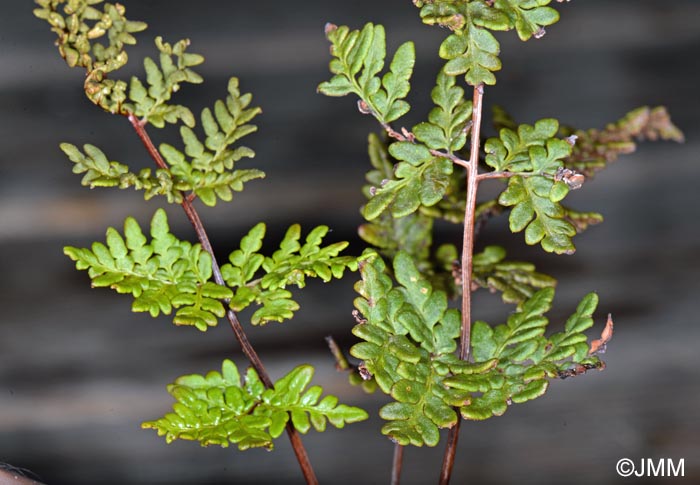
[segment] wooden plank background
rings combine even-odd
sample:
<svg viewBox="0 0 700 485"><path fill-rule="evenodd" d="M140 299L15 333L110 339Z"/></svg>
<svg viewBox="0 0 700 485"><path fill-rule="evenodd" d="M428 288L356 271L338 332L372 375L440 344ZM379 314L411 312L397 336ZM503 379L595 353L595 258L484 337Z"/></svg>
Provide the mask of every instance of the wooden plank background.
<svg viewBox="0 0 700 485"><path fill-rule="evenodd" d="M524 246L519 235L509 239L513 256L529 259L560 280L554 318L564 318L584 293L594 290L600 295L599 325L608 311L615 315L616 334L607 354L607 371L553 384L546 398L510 409L502 418L464 425L453 483L622 484L613 467L619 458L685 458L686 483L700 482L700 363L697 301L700 246L698 176L699 1L593 0L561 4L562 20L543 39L523 45L512 35L501 35L504 69L498 75L498 86L486 92L486 105L503 104L523 123L550 116L580 127L601 126L639 105L665 104L688 136L686 144L650 144L611 167L571 198L578 208L603 212L607 221L577 239L578 252L572 257L553 257ZM67 69L56 53L47 26L31 15L31 2L6 2L0 20L0 325L0 460L33 470L48 484L146 484L301 483L302 479L285 438L273 454L258 450L241 453L181 441L168 446L152 432L139 430L139 422L159 416L172 404L164 386L180 374L216 369L227 356L244 365L230 331L223 325L204 334L129 311L129 299L90 288L86 274L76 272L61 252L62 245L84 245L103 236L106 226L120 226L126 214L147 221L162 201L143 202L139 193L82 188L57 146L60 141L101 146L111 159L145 167L146 155L124 119L100 113L83 97L81 73ZM124 1L130 18L147 21L151 27L132 51L130 72L140 72L139 59L154 52L146 39L162 34L169 42L187 36L208 61L199 70L207 80L203 86L183 89L180 100L198 110L224 94L228 76L236 75L264 109L259 132L246 141L259 155L249 166L261 167L268 175L230 203L201 213L222 258L246 230L261 219L268 223L272 242L292 223L331 225L333 240L352 240L355 252L362 248L355 235L366 161L365 135L376 126L358 114L351 99L329 99L314 93L317 83L327 78L328 48L322 33L326 20L358 27L368 20L385 24L392 48L409 39L417 40L418 62L409 124L419 121L429 107L426 93L439 66L434 54L445 32L422 26L409 1L204 2ZM249 331L273 377L304 361L317 365L317 381L346 401L364 406L375 416L384 399L351 388L335 372L322 337L332 332L342 344L351 345L352 276L332 285L311 284L301 298L302 308L294 322ZM381 424L377 418L339 430L304 438L322 484L387 483L393 446L377 433ZM443 444L436 448L407 450L404 484L432 483L437 477ZM477 293L476 316L496 324L509 311L488 295ZM490 224L479 245L496 242L507 235L503 222ZM169 210L174 230L185 238L193 235L179 210ZM153 132L156 141L175 140L173 130ZM442 238L459 241L459 232L444 229Z"/></svg>

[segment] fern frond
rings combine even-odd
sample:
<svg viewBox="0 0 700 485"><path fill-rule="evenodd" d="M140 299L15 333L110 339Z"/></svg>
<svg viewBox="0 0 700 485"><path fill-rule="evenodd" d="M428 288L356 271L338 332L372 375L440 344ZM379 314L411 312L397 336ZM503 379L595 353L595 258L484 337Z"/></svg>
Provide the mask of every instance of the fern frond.
<svg viewBox="0 0 700 485"><path fill-rule="evenodd" d="M545 251L550 252L572 254L576 249L571 239L576 233L576 228L564 218L566 213L559 202L569 193L569 186L564 182L554 180L555 171L563 165L562 159L571 154L571 145L564 141L555 139L547 141L546 147L536 146L530 147L528 154L532 167L533 176L512 176L506 188L497 199L500 204L509 207L513 207L508 218L511 232L519 232L525 229L525 242L531 245L540 243Z"/></svg>
<svg viewBox="0 0 700 485"><path fill-rule="evenodd" d="M356 258L338 255L348 246L348 242L338 242L324 247L320 246L329 230L328 226L318 226L308 234L303 245L300 243L301 229L297 223L289 228L280 244L279 249L269 257L259 253L266 230L265 224L259 222L241 241L240 248L230 254L228 263L222 266L221 271L227 285L234 289L234 295L230 304L235 311L240 311L255 303L261 307L253 313L251 321L254 325L265 324L271 321L281 322L291 318L299 306L292 298L292 293L285 288L292 285L302 288L306 285L306 277L319 278L326 283L333 278L341 278L346 269L355 270L357 266Z"/></svg>
<svg viewBox="0 0 700 485"><path fill-rule="evenodd" d="M308 387L315 371L310 365L299 366L277 381L272 389L265 389L256 371L250 367L242 380L238 369L232 361L224 360L221 373L213 371L204 376L195 374L181 377L168 387L168 391L177 401L173 406L173 413L169 413L160 419L142 423L144 429L154 429L170 443L177 439L198 441L202 446L217 445L225 448L234 443L241 450L259 447L274 449L273 440L282 434L288 421L301 433L306 433L312 426L318 431L324 431L328 422L338 428L343 428L345 424L358 422L367 419L367 413L359 408L338 403L338 399L330 394L320 399L324 389L318 386Z"/></svg>
<svg viewBox="0 0 700 485"><path fill-rule="evenodd" d="M576 233L575 227L565 219L566 212L559 203L569 193L569 185L565 182L556 180L557 171L563 167L563 159L571 154L571 145L564 141L552 138L543 143L539 135L526 142L522 134L516 137L518 141L510 137L515 133L504 128L501 132L502 139L498 142L489 141L487 163L493 167L510 171L517 171L523 174L510 177L507 189L500 194L498 201L502 206L513 207L509 216L510 229L514 232L525 231L525 242L530 245L540 243L544 251L570 254L576 251L571 239ZM554 120L547 120L547 124L556 131L557 125ZM537 132L537 123L532 134Z"/></svg>
<svg viewBox="0 0 700 485"><path fill-rule="evenodd" d="M559 129L559 124L556 119L540 119L533 125L522 124L517 126L516 130L505 128L499 129L499 138L490 138L485 142L484 149L486 153L485 163L496 171L508 171L512 172L531 171L532 165L529 156L529 148L535 146L544 146L547 141L556 137Z"/></svg>
<svg viewBox="0 0 700 485"><path fill-rule="evenodd" d="M84 86L87 97L94 103L110 113L121 113L126 97L127 83L121 80L108 79L107 74L117 70L125 65L129 59L123 46L136 44L136 40L132 34L145 30L148 26L142 22L128 20L125 16L125 9L121 4L104 3L102 11L94 7L103 0L34 0L40 8L34 10L35 16L47 21L58 37L56 43L60 54L70 67L83 67L87 71ZM105 45L102 40L108 41Z"/></svg>
<svg viewBox="0 0 700 485"><path fill-rule="evenodd" d="M265 173L256 169L235 169L235 164L243 158L253 158L256 152L245 146L231 147L241 138L257 130L257 126L248 123L262 111L259 107L250 107L252 94L240 94L238 78L229 79L228 88L228 95L225 101L219 100L215 103L213 110L206 108L202 111L201 119L206 137L202 144L194 131L187 126L181 126L180 132L185 148L184 153L169 144L161 144L159 150L170 166L172 174L184 182L207 206L215 206L218 200L228 201L232 200L233 193L242 191L246 182L256 179L264 178Z"/></svg>
<svg viewBox="0 0 700 485"><path fill-rule="evenodd" d="M76 269L88 271L93 287L108 287L120 293L131 294L134 299L132 306L133 312L149 312L154 318L161 313L169 315L173 308L177 309L172 321L177 325L191 325L202 331L217 324L218 318L224 317L225 309L220 300L232 297L231 289L212 283L212 258L200 245L179 240L170 233L166 213L160 208L151 219L151 242L147 240L136 220L130 217L124 222L124 237L114 228L107 229L106 244L95 242L90 249L86 248L66 247L63 252L76 263Z"/></svg>
<svg viewBox="0 0 700 485"><path fill-rule="evenodd" d="M130 172L128 166L114 161L109 161L104 153L96 146L89 144L84 144L82 153L75 145L67 143L61 143L60 148L74 164L73 173L84 175L81 181L82 185L92 188L97 187L117 187L121 189L132 188L144 191L144 198L148 200L158 195L164 195L170 203L180 203L182 199L182 190L189 190L189 185L180 180L174 179L169 171L164 169L157 169L153 176L150 168L143 169L137 173Z"/></svg>
<svg viewBox="0 0 700 485"><path fill-rule="evenodd" d="M408 95L410 88L410 80L415 62L415 50L413 42L406 42L398 48L389 66L389 71L380 78L379 74L384 68L386 53L385 31L383 26L367 23L361 31L356 30L352 31L346 26L337 26L328 23L326 27L326 35L331 44L331 52L333 59L330 64L330 70L334 75L332 79L319 85L318 91L328 96L344 96L355 93L361 100L360 109L373 115L382 123L388 123L396 120L408 112L411 106L403 99Z"/></svg>
<svg viewBox="0 0 700 485"><path fill-rule="evenodd" d="M422 142L431 149L442 150L452 153L463 148L466 143L467 133L467 124L471 118L472 112L472 102L464 100L464 90L456 84L456 77L447 75L441 70L437 78L436 84L431 93L431 97L436 106L429 112L428 121L414 126L412 131L417 139Z"/></svg>
<svg viewBox="0 0 700 485"><path fill-rule="evenodd" d="M551 287L538 291L522 305L521 309L508 318L507 323L493 327L482 321L475 322L472 328L472 354L476 363L497 363L485 373L475 373L467 364L459 363L451 366L452 376L444 380L446 385L471 394L467 405L460 408L460 413L465 419L480 420L502 415L512 403L520 403L540 397L547 391L549 383L548 379L565 377L571 368L579 367L585 370L605 367L596 357L588 356L589 346L586 335L582 333L593 325L592 315L598 303L598 297L592 293L583 298L574 314L567 320L564 332L556 333L547 339L544 335L549 321L544 315L551 307L554 291Z"/></svg>
<svg viewBox="0 0 700 485"><path fill-rule="evenodd" d="M184 82L198 84L203 82L202 77L190 68L205 62L204 58L197 54L193 54L185 51L190 44L189 38L181 40L172 45L163 41L161 37L156 37L155 44L160 53L159 64L147 56L144 60L144 65L148 87L144 86L138 78L132 76L129 91L129 99L135 104L127 108L144 122L147 122L156 127L161 128L167 123L175 124L180 120L188 126L194 126L195 120L191 111L183 105L168 104L169 100Z"/></svg>
<svg viewBox="0 0 700 485"><path fill-rule="evenodd" d="M442 382L449 372L443 361L452 359L460 331L459 311L447 308L447 299L444 292L434 290L430 284L420 273L408 254L399 252L394 259L393 271L400 286L394 287L383 260L371 251L364 254L360 269L362 280L355 285L360 296L355 301L356 308L365 317L353 329L353 333L364 341L353 346L350 351L353 356L362 360L366 371L374 377L379 388L396 401L381 408L380 415L388 421L381 431L400 444L435 446L439 439L439 430L456 424L457 416L451 407L464 402L463 393L446 390Z"/></svg>
<svg viewBox="0 0 700 485"><path fill-rule="evenodd" d="M533 37L540 38L545 34L544 27L556 23L559 19L559 15L556 10L548 6L552 0L494 0L493 6L505 14L516 30L520 40L526 41Z"/></svg>
<svg viewBox="0 0 700 485"><path fill-rule="evenodd" d="M394 171L393 178L384 180L381 186L375 188L374 193L362 210L363 215L367 220L371 221L387 210L397 219L417 211L422 206L430 207L441 201L449 186L454 165L450 159L433 155L427 146L406 141L399 141L390 145L388 150L392 157L399 161Z"/></svg>
<svg viewBox="0 0 700 485"><path fill-rule="evenodd" d="M552 25L560 19L557 11L547 6L552 0L497 0L489 2L482 0L474 0L467 2L456 2L452 0L417 0L413 3L420 8L420 16L425 24L445 26L453 32L440 46L439 55L448 61L444 68L445 73L451 76L464 75L467 83L473 86L481 84L492 85L496 83L495 72L501 69L501 62L499 58L500 45L491 32L515 29L520 39L526 41L533 37L538 38L545 34L544 26Z"/></svg>
<svg viewBox="0 0 700 485"><path fill-rule="evenodd" d="M565 166L583 174L590 177L616 160L620 155L629 154L636 150L638 141L655 141L659 139L680 142L684 142L684 136L681 130L673 124L665 107L661 106L653 108L644 106L631 111L615 123L610 123L603 129L575 130L568 127L562 127L561 136L574 136L575 144L571 155L564 160Z"/></svg>
<svg viewBox="0 0 700 485"><path fill-rule="evenodd" d="M132 34L145 30L148 26L143 22L126 20L124 6L120 4L104 3L101 12L96 6L103 0L74 0L70 2L63 0L34 0L38 7L33 12L35 16L48 22L52 31L58 35L57 45L60 53L70 67L83 67L90 71L97 68L106 73L113 71L125 65L128 59L124 45L134 45L136 41ZM100 42L102 40L108 41L106 45Z"/></svg>
<svg viewBox="0 0 700 485"><path fill-rule="evenodd" d="M506 252L504 248L497 246L487 246L482 252L473 255L473 266L472 283L493 292L498 291L502 293L502 300L506 303L511 303L519 305L534 295L537 290L548 287L556 286L556 280L549 276L535 271L535 265L530 263L506 260Z"/></svg>

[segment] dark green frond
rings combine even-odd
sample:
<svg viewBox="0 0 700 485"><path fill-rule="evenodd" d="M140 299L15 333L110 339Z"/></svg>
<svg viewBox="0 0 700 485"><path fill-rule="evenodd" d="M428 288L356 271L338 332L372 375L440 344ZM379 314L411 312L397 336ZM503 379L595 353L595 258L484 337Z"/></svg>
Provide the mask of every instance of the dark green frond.
<svg viewBox="0 0 700 485"><path fill-rule="evenodd" d="M443 362L452 359L460 329L459 311L448 309L445 293L434 289L420 273L406 253L399 252L394 259L393 271L400 286L394 287L381 258L369 251L363 258L360 268L362 279L355 287L360 295L355 301L356 308L364 318L353 329L353 333L364 341L351 347L351 355L362 360L367 372L374 377L379 388L395 400L381 409L380 415L388 421L381 431L400 444L435 446L439 439L439 429L453 426L458 418L451 406L464 402L463 393L447 390L442 383L449 370Z"/></svg>
<svg viewBox="0 0 700 485"><path fill-rule="evenodd" d="M554 180L557 170L563 166L563 159L571 153L571 146L565 141L550 138L544 146L530 146L527 152L527 159L520 160L523 168L532 172L510 177L507 188L499 197L499 204L512 208L509 218L510 228L513 232L525 231L525 240L528 245L540 244L545 251L570 254L574 252L575 248L571 239L576 233L575 227L565 219L566 212L559 203L569 192L569 187L566 182Z"/></svg>
<svg viewBox="0 0 700 485"><path fill-rule="evenodd" d="M464 363L451 365L453 376L444 380L446 385L470 394L469 404L461 407L460 412L465 419L480 420L502 415L511 404L525 402L541 396L548 390L548 379L561 378L605 366L597 357L590 357L588 339L583 332L593 325L592 315L599 301L594 293L583 298L574 314L567 320L564 332L556 333L547 338L543 335L549 322L545 314L551 307L554 291L551 287L538 291L521 306L520 310L509 317L507 323L493 327L482 321L476 321L472 327L472 354L476 363L484 363L484 367L493 364L486 372L476 373Z"/></svg>
<svg viewBox="0 0 700 485"><path fill-rule="evenodd" d="M343 96L355 93L360 99L360 110L366 113L370 113L383 123L388 123L396 120L408 112L411 106L404 99L410 91L410 80L415 62L415 49L412 42L403 43L397 50L386 73L380 79L379 74L384 68L386 53L386 40L383 26L369 23L360 30L351 31L347 26L336 26L328 23L326 27L326 35L331 44L331 53L333 58L330 64L330 70L334 75L332 79L319 85L318 91L328 96Z"/></svg>
<svg viewBox="0 0 700 485"><path fill-rule="evenodd" d="M535 294L538 289L556 286L556 280L550 276L535 271L535 265L531 263L506 260L506 251L500 246L488 246L482 252L473 255L473 283L492 292L501 291L503 302L520 305Z"/></svg>

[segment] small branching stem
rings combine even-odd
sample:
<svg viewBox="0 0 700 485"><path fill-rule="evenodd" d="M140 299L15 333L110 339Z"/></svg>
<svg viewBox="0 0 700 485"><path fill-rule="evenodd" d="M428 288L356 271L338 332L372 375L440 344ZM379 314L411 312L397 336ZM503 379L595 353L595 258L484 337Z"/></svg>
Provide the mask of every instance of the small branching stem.
<svg viewBox="0 0 700 485"><path fill-rule="evenodd" d="M460 158L460 157L452 153L448 153L433 149L429 151L433 155L437 157L441 157L450 159L454 163L468 169L469 167L469 162Z"/></svg>
<svg viewBox="0 0 700 485"><path fill-rule="evenodd" d="M387 123L380 120L381 125L385 130L388 136L399 141L404 141L415 142L415 137L411 132L404 128L402 128L401 132L397 131ZM430 152L433 156L450 159L454 163L463 167L468 168L469 166L469 161L464 160L455 154L434 149L431 149ZM466 129L470 129L471 123L470 126Z"/></svg>
<svg viewBox="0 0 700 485"><path fill-rule="evenodd" d="M226 316L243 353L248 359L266 387L271 389L274 385L261 360L248 338L236 314L229 306L229 301L223 300L227 309ZM192 194L183 195L181 205L187 217L191 223L204 250L212 256L212 268L215 282L219 285L225 286L225 282L206 231L199 215L193 204L195 198ZM289 421L285 427L293 449L299 463L307 484L318 484L318 481L298 432ZM159 168L169 170L168 166L154 145L143 124L134 114L129 114L128 119L151 157Z"/></svg>
<svg viewBox="0 0 700 485"><path fill-rule="evenodd" d="M508 178L519 175L527 177L533 175L531 172L523 173L504 171L494 171L492 172L482 173L477 176L477 181L479 182L483 180L492 179L499 179Z"/></svg>
<svg viewBox="0 0 700 485"><path fill-rule="evenodd" d="M474 87L473 94L473 107L471 133L470 158L467 168L467 177L466 181L467 189L464 222L464 231L461 263L462 277L462 324L459 353L460 360L469 360L471 347L471 288L475 227L475 213L479 176L478 172L480 141L480 133L483 105L483 84ZM449 430L446 449L443 460L439 483L445 485L449 483L454 463L458 441L461 420L458 415L457 423Z"/></svg>

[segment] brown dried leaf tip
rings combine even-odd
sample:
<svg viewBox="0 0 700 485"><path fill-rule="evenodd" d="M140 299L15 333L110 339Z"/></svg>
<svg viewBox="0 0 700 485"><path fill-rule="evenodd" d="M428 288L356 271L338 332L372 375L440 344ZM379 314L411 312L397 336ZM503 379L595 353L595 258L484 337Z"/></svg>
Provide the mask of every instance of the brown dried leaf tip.
<svg viewBox="0 0 700 485"><path fill-rule="evenodd" d="M613 328L614 326L611 314L608 314L608 318L604 329L601 334L601 338L592 341L590 347L588 354L593 355L600 353L605 353L607 345L612 338L613 334Z"/></svg>
<svg viewBox="0 0 700 485"><path fill-rule="evenodd" d="M601 371L605 369L605 363L601 361L593 364L575 364L572 368L564 370L558 372L558 377L563 380L571 377L575 377L584 374L590 370L595 369Z"/></svg>
<svg viewBox="0 0 700 485"><path fill-rule="evenodd" d="M336 31L338 27L337 25L330 22L327 22L324 27L324 32L327 37L331 32Z"/></svg>
<svg viewBox="0 0 700 485"><path fill-rule="evenodd" d="M363 380L369 380L373 377L371 373L366 367L364 362L363 362L357 367L359 374Z"/></svg>
<svg viewBox="0 0 700 485"><path fill-rule="evenodd" d="M585 181L585 176L582 174L570 169L560 167L556 172L554 179L556 181L564 181L568 185L571 190L576 190L582 187L582 186Z"/></svg>
<svg viewBox="0 0 700 485"><path fill-rule="evenodd" d="M368 104L363 100L358 100L357 104L359 112L363 114L370 114L373 112L372 111Z"/></svg>

